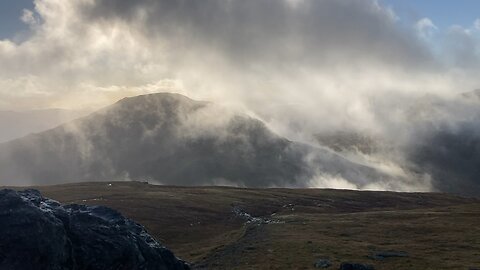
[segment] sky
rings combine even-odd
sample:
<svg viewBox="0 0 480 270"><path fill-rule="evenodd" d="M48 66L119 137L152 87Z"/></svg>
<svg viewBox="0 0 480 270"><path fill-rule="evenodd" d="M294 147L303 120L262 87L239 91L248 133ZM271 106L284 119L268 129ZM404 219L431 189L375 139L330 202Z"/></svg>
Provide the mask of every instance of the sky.
<svg viewBox="0 0 480 270"><path fill-rule="evenodd" d="M23 9L33 9L33 0L15 0L13 1L9 0L5 0L0 2L0 39L12 38L20 32L28 30L28 27L22 22L20 18L23 12Z"/></svg>
<svg viewBox="0 0 480 270"><path fill-rule="evenodd" d="M472 25L476 19L480 18L480 2L475 0L442 1L428 0L384 0L385 5L391 6L398 15L404 20L408 22L414 22L424 18L430 18L439 29L447 29L453 25L460 25L464 27L468 27Z"/></svg>
<svg viewBox="0 0 480 270"><path fill-rule="evenodd" d="M407 23L413 23L423 18L430 18L439 29L447 29L453 25L460 25L466 27L471 26L480 16L480 2L476 0L437 1L435 0L383 0L383 4L391 7L400 18ZM28 30L28 28L20 19L24 9L33 9L33 0L6 0L0 2L0 39L12 38L20 32Z"/></svg>

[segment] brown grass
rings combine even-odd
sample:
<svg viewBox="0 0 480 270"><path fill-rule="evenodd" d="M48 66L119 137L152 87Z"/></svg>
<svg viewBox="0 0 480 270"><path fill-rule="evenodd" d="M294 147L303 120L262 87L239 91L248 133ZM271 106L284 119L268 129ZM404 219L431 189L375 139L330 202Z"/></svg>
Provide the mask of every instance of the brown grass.
<svg viewBox="0 0 480 270"><path fill-rule="evenodd" d="M110 183L91 183L38 187L45 196L67 203L77 203L109 206L140 223L160 241L173 250L178 257L193 263L197 268L220 269L312 269L315 261L320 258L328 258L334 265L329 269L337 269L341 262L349 261L372 264L377 269L433 269L467 269L480 266L480 200L464 198L443 194L402 193L307 189L241 189L218 187L179 187L157 186L134 182L114 182ZM231 211L234 205L255 216L273 218L286 222L282 224L247 225ZM408 252L409 258L389 258L379 262L368 257L374 252L388 250Z"/></svg>

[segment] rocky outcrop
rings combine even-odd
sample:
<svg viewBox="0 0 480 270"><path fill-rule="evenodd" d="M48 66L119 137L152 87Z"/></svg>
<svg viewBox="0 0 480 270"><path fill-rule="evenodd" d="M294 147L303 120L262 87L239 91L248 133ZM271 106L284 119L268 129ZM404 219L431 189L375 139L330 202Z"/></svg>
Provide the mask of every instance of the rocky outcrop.
<svg viewBox="0 0 480 270"><path fill-rule="evenodd" d="M402 258L409 257L409 254L405 252L401 251L376 251L378 252L373 252L371 256L369 256L371 259L376 260L383 260L389 258Z"/></svg>
<svg viewBox="0 0 480 270"><path fill-rule="evenodd" d="M100 206L70 205L62 205L55 201L45 198L36 190L28 190L21 192L10 190L0 190L0 269L8 270L12 269L59 270L83 269L96 270L110 269L121 270L165 270L169 269L180 270L190 269L186 263L176 258L172 252L160 244L148 234L142 226L124 217L116 211L109 208Z"/></svg>
<svg viewBox="0 0 480 270"><path fill-rule="evenodd" d="M325 269L323 268L328 268L333 265L332 264L330 260L326 259L321 259L317 260L314 264L315 269L316 268L320 268Z"/></svg>
<svg viewBox="0 0 480 270"><path fill-rule="evenodd" d="M253 224L257 225L266 224L281 224L285 222L283 221L272 219L261 217L255 217L241 209L241 208L234 206L232 210L236 217L241 219L245 221L246 224Z"/></svg>
<svg viewBox="0 0 480 270"><path fill-rule="evenodd" d="M370 265L361 264L353 263L342 263L340 267L340 270L374 270L374 267Z"/></svg>

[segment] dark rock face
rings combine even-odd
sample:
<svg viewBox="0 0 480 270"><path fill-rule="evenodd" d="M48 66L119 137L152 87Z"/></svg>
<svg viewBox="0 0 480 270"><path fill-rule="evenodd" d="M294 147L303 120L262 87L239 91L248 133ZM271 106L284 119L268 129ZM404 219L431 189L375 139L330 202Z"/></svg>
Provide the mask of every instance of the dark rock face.
<svg viewBox="0 0 480 270"><path fill-rule="evenodd" d="M163 270L172 269L179 270L190 269L186 263L176 258L172 252L162 246L149 235L142 226L124 217L119 213L109 208L97 206L69 205L62 206L58 202L42 197L38 191L30 190L19 192L8 190L0 190L0 269L9 270L17 269L54 270L78 269L101 270L105 269L126 270L138 269L147 270Z"/></svg>
<svg viewBox="0 0 480 270"><path fill-rule="evenodd" d="M340 267L340 270L374 270L374 267L370 265L361 264L351 263L342 263Z"/></svg>

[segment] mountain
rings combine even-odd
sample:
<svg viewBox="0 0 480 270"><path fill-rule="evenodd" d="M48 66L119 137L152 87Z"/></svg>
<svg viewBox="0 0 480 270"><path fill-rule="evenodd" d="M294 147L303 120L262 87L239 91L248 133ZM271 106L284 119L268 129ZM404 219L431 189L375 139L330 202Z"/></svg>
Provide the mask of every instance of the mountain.
<svg viewBox="0 0 480 270"><path fill-rule="evenodd" d="M0 143L22 137L32 133L36 133L50 129L84 115L86 113L79 111L71 111L59 109L47 109L45 110L19 111L20 112L12 111L0 111Z"/></svg>
<svg viewBox="0 0 480 270"><path fill-rule="evenodd" d="M124 99L93 114L45 132L35 134L0 145L0 184L47 184L82 181L121 180L131 179L177 185L227 185L253 187L291 186L304 187L312 185L312 179L341 178L360 187L376 181L383 181L389 177L371 168L351 162L330 151L290 141L271 132L264 123L246 115L230 112L212 103L192 100L179 94L160 93Z"/></svg>
<svg viewBox="0 0 480 270"><path fill-rule="evenodd" d="M478 105L480 90L476 90L460 94L453 101L432 96L427 96L413 107L411 121L409 129L411 130L411 139L406 149L406 159L410 161L413 169L429 176L432 180L432 186L434 190L471 196L478 196L480 192L479 170L480 158L480 109Z"/></svg>
<svg viewBox="0 0 480 270"><path fill-rule="evenodd" d="M36 190L29 190L18 192L11 190L0 190L0 255L0 269L47 270L88 269L94 270L115 269L161 270L186 270L191 269L188 265L175 257L171 251L164 247L148 234L142 226L122 216L119 212L103 206L63 205L56 201L45 198Z"/></svg>

